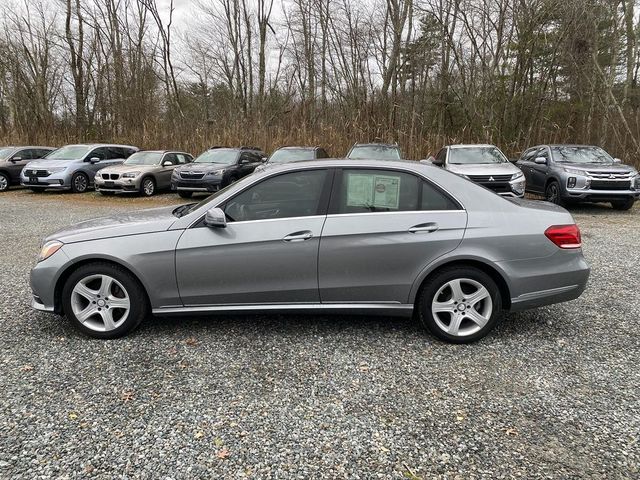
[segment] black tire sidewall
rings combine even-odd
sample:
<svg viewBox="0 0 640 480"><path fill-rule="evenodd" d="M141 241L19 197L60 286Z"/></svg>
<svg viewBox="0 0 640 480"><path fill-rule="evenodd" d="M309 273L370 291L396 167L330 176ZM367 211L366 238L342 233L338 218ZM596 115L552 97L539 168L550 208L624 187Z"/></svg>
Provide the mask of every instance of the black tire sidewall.
<svg viewBox="0 0 640 480"><path fill-rule="evenodd" d="M9 190L11 183L10 177L4 173L0 172L0 177L3 177L6 181L6 188L4 188L0 187L0 192L3 192Z"/></svg>
<svg viewBox="0 0 640 480"><path fill-rule="evenodd" d="M628 200L621 201L617 201L611 202L612 208L616 210L628 210L632 208L635 202L635 199L626 199Z"/></svg>
<svg viewBox="0 0 640 480"><path fill-rule="evenodd" d="M192 196L192 192L187 192L179 191L178 193L181 198L191 198Z"/></svg>
<svg viewBox="0 0 640 480"><path fill-rule="evenodd" d="M550 182L549 183L545 189L545 200L560 206L563 206L564 204L561 193L560 184L556 181L555 180ZM549 189L553 186L557 187L556 188L557 194L556 199L555 201L547 200L548 196L548 193Z"/></svg>
<svg viewBox="0 0 640 480"><path fill-rule="evenodd" d="M418 305L419 318L423 326L434 335L442 340L452 343L471 343L484 337L493 329L501 316L502 308L502 301L499 288L491 277L483 271L473 267L458 266L446 268L434 274L425 284L420 293ZM446 283L457 278L468 278L479 282L489 291L493 305L493 311L490 319L484 327L473 335L463 336L453 336L442 330L436 323L431 310L433 298L439 289Z"/></svg>
<svg viewBox="0 0 640 480"><path fill-rule="evenodd" d="M71 274L65 283L62 292L62 305L66 317L78 330L91 337L104 339L117 338L123 336L137 327L148 314L148 302L146 293L137 279L125 269L109 263L97 262L81 266ZM100 332L89 329L76 318L71 307L71 294L74 287L82 278L97 274L104 274L112 277L122 284L130 297L130 309L128 317L122 325L116 329L108 332Z"/></svg>
<svg viewBox="0 0 640 480"><path fill-rule="evenodd" d="M87 175L81 172L80 172L73 174L73 175L71 179L71 188L72 192L77 193L85 193L89 188L89 179ZM86 186L84 190L78 190L75 185L76 178L81 177L79 176L83 176L86 180Z"/></svg>

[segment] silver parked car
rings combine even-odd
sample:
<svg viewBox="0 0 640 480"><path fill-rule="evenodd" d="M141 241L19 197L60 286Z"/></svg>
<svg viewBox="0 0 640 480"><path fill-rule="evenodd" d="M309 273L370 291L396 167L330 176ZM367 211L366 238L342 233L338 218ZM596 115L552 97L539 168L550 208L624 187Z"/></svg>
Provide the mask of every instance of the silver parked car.
<svg viewBox="0 0 640 480"><path fill-rule="evenodd" d="M62 147L48 154L44 159L30 162L23 169L21 175L21 184L36 192L41 192L47 189L70 190L76 193L82 193L86 191L92 186L96 172L106 166L120 164L132 154L138 151L137 147L125 145L105 144L75 144Z"/></svg>
<svg viewBox="0 0 640 480"><path fill-rule="evenodd" d="M326 160L284 164L246 177L197 203L149 210L86 221L47 237L31 276L34 309L66 315L83 333L102 338L118 337L135 328L148 314L161 315L241 311L310 311L403 314L415 313L430 331L444 340L461 343L480 339L493 328L502 311L515 311L577 298L584 289L590 272L581 250L580 232L569 213L561 207L541 202L506 199L445 170L418 163L373 160Z"/></svg>
<svg viewBox="0 0 640 480"><path fill-rule="evenodd" d="M431 161L436 165L463 176L503 196L523 197L525 192L525 178L523 172L506 158L500 149L493 145L478 145L474 144L464 145L460 144L443 147Z"/></svg>
<svg viewBox="0 0 640 480"><path fill-rule="evenodd" d="M130 156L123 164L104 168L98 172L95 178L95 184L96 190L103 194L126 193L138 193L145 196L151 196L160 190L169 190L171 186L171 176L175 167L189 163L193 160L193 156L185 152L173 151L139 151Z"/></svg>

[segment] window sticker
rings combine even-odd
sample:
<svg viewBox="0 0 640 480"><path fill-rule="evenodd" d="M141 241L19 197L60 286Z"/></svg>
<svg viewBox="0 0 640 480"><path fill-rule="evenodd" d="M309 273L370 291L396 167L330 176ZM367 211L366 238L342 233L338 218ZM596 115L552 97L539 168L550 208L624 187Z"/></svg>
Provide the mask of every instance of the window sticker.
<svg viewBox="0 0 640 480"><path fill-rule="evenodd" d="M370 207L394 209L398 209L399 205L400 176L362 174L348 174L347 185L347 206L356 207Z"/></svg>

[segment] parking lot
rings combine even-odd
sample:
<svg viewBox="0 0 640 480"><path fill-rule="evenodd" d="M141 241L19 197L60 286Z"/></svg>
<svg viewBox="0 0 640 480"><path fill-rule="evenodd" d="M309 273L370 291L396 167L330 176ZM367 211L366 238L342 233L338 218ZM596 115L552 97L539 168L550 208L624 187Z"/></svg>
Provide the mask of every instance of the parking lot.
<svg viewBox="0 0 640 480"><path fill-rule="evenodd" d="M583 206L572 210L583 235L584 253L592 268L589 286L579 300L507 316L489 337L475 344L457 346L434 340L411 319L349 316L245 315L151 319L126 338L110 341L94 340L81 335L62 319L30 310L28 276L43 236L59 228L81 220L126 210L184 202L171 193L150 198L104 198L95 193L76 195L13 190L0 196L2 253L0 316L0 477L113 478L487 478L628 478L640 475L639 325L640 243L638 236L640 205L625 213L603 206Z"/></svg>

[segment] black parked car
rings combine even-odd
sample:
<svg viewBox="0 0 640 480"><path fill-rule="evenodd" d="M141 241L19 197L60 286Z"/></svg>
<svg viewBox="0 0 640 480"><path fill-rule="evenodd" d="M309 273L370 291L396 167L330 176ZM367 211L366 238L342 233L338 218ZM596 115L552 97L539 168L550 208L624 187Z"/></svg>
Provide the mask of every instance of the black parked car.
<svg viewBox="0 0 640 480"><path fill-rule="evenodd" d="M274 151L263 166L259 166L255 171L259 171L271 165L290 163L298 161L312 160L325 158L329 158L329 155L325 149L317 146L313 147L299 146L287 146L285 147L281 147Z"/></svg>
<svg viewBox="0 0 640 480"><path fill-rule="evenodd" d="M20 184L20 174L25 165L32 160L43 158L45 156L55 149L51 147L27 146L18 147L16 146L8 146L6 147L0 147L0 192L7 190L12 185L16 185Z"/></svg>
<svg viewBox="0 0 640 480"><path fill-rule="evenodd" d="M580 202L610 202L614 209L629 210L640 196L640 175L633 167L622 164L620 160L612 157L601 148L596 146L559 144L561 145L542 145L530 148L524 152L517 164L526 176L526 191L544 195L547 201L564 206Z"/></svg>
<svg viewBox="0 0 640 480"><path fill-rule="evenodd" d="M240 147L232 148L215 146L200 154L192 163L175 168L171 178L171 189L177 191L182 198L189 198L195 192L207 193L214 192L230 184L251 173L266 160L266 155L262 150L256 147Z"/></svg>

